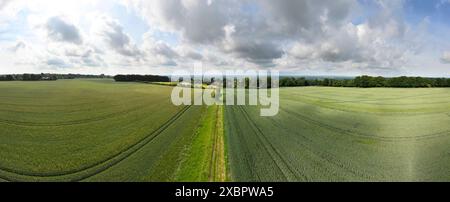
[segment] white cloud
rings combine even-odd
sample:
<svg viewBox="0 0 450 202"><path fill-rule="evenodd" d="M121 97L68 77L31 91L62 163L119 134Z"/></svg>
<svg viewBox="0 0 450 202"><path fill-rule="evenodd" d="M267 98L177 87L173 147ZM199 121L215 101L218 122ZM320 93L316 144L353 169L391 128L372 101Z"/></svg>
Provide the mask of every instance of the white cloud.
<svg viewBox="0 0 450 202"><path fill-rule="evenodd" d="M118 6L115 1L96 0L60 1L45 0L41 1L10 0L0 3L0 41L2 37L2 29L9 33L15 33L11 26L2 26L5 22L13 25L25 16L27 22L19 29L24 32L18 34L7 42L0 42L0 47L4 48L11 57L1 57L8 60L8 65L29 66L30 70L50 70L59 71L80 70L84 71L135 72L170 72L172 67L183 68L196 61L202 61L212 68L231 68L235 67L256 68L275 68L288 71L304 71L333 73L337 72L353 74L370 73L377 74L410 73L410 67L417 65L418 56L437 61L439 53L432 55L428 47L430 34L426 31L431 19L426 18L418 25L409 24L404 20L405 1L381 0L371 2L371 13L366 15L361 12L361 2L354 0L286 0L282 1L262 0L231 0L225 1L203 0L123 0L119 2L127 7L126 13L118 13ZM148 32L139 37L135 31L136 25L128 18L135 15L143 18L150 28L139 33ZM445 52L439 61L445 64L448 60L448 56ZM433 49L448 50L443 44Z"/></svg>
<svg viewBox="0 0 450 202"><path fill-rule="evenodd" d="M321 61L335 63L352 61L352 66L386 68L397 68L393 65L401 65L408 52L402 40L408 28L400 16L402 9L402 1L378 1L377 4L380 11L361 25L355 25L349 22L350 18L357 6L357 2L351 0L315 1L311 0L299 1L272 1L268 0L258 1L215 1L211 2L186 0L181 3L174 1L142 1L136 0L127 2L147 19L150 25L157 25L161 30L181 33L182 41L193 46L198 45L214 47L213 49L228 56L228 60L236 62L236 58L241 59L261 67L272 66L283 68L283 59L299 58L311 62ZM243 6L254 5L255 9L247 12ZM399 41L398 45L390 42ZM273 64L275 59L278 64ZM308 64L304 60L303 64Z"/></svg>
<svg viewBox="0 0 450 202"><path fill-rule="evenodd" d="M220 39L224 36L223 26L225 26L232 11L236 7L235 0L224 1L188 0L167 0L145 1L126 1L127 4L137 10L142 15L143 15L150 25L155 26L164 31L175 32L179 32L183 35L183 39L195 43L210 43Z"/></svg>
<svg viewBox="0 0 450 202"><path fill-rule="evenodd" d="M322 34L321 25L338 26L348 18L351 9L356 3L350 0L328 1L251 1L199 1L185 0L180 2L171 0L155 1L144 1L134 0L126 2L129 6L135 9L152 25L156 25L160 30L180 33L184 42L189 43L213 46L218 48L218 50L228 54L232 57L240 58L261 66L271 66L273 59L281 58L284 53L282 45L285 41L317 37ZM244 6L254 5L262 11L246 11Z"/></svg>
<svg viewBox="0 0 450 202"><path fill-rule="evenodd" d="M443 53L441 57L441 62L443 63L450 64L450 51L447 51Z"/></svg>

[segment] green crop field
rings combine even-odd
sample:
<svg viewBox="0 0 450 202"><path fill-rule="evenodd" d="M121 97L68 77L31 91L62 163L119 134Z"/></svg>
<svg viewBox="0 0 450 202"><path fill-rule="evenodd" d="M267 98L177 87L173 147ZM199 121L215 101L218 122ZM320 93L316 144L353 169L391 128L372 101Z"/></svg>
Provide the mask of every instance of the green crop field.
<svg viewBox="0 0 450 202"><path fill-rule="evenodd" d="M260 106L176 106L171 103L170 97L173 86L162 83L154 84L127 82L117 82L107 79L75 79L69 80L23 82L23 81L0 82L0 181L231 181L450 181L450 96L450 88L423 88L411 89L389 88L346 88L312 87L280 88L280 112L274 117L260 117Z"/></svg>
<svg viewBox="0 0 450 202"><path fill-rule="evenodd" d="M217 120L214 116L218 107L190 106L174 106L169 99L172 87L168 86L137 83L121 83L105 79L90 80L61 80L49 82L0 82L0 180L5 181L172 181L177 179L190 180L209 180L203 178L199 179L184 175L180 169L190 154L199 130L213 130L217 129L203 129L204 124L216 125ZM209 140L213 133L207 132L200 137ZM212 153L205 152L204 157Z"/></svg>
<svg viewBox="0 0 450 202"><path fill-rule="evenodd" d="M259 107L255 106L225 106L225 130L229 153L229 160L233 180L240 181L450 181L450 89L439 88L427 89L408 89L374 88L368 89L350 88L303 87L305 88L281 88L280 93L280 110L278 115L273 117L261 117Z"/></svg>

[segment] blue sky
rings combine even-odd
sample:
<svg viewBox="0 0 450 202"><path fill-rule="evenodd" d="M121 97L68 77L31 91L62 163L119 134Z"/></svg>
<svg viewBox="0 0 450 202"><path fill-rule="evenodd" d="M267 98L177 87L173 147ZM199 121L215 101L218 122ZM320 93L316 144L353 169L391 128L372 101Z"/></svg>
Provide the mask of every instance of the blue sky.
<svg viewBox="0 0 450 202"><path fill-rule="evenodd" d="M429 17L433 22L445 24L450 26L450 21L448 20L450 17L450 4L448 1L438 0L407 0L405 7L405 12L408 20L413 23L419 21L425 17Z"/></svg>
<svg viewBox="0 0 450 202"><path fill-rule="evenodd" d="M0 5L0 74L32 72L89 73L142 73L165 74L177 70L190 68L194 63L202 62L205 67L215 70L238 69L275 69L283 72L307 75L359 75L363 74L388 76L409 75L432 76L450 76L450 0L325 0L321 1L307 0L274 1L266 0L228 0L157 0L153 1L127 0L106 1L102 0L55 1L49 0L32 1L16 0L1 0Z"/></svg>

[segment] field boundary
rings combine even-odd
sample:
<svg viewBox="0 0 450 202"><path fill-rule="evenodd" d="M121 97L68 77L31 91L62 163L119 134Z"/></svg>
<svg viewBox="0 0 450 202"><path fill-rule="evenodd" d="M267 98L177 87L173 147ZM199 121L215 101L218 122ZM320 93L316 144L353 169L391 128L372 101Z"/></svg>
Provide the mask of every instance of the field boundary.
<svg viewBox="0 0 450 202"><path fill-rule="evenodd" d="M213 137L213 141L211 157L210 161L209 180L210 182L217 181L226 181L226 170L224 148L225 150L224 140L223 121L222 106L216 105L215 108L215 120Z"/></svg>
<svg viewBox="0 0 450 202"><path fill-rule="evenodd" d="M216 122L214 125L214 130L212 139L213 139L212 143L212 147L211 156L209 167L209 172L208 177L209 181L213 181L215 177L215 173L216 169L215 169L217 157L216 151L218 142L217 123L217 119L218 107L216 106L215 114L216 118Z"/></svg>

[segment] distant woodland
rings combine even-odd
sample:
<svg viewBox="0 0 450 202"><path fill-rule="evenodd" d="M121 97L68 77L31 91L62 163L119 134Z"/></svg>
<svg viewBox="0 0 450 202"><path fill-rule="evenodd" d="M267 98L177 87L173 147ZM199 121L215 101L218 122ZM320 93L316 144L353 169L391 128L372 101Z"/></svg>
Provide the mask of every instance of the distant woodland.
<svg viewBox="0 0 450 202"><path fill-rule="evenodd" d="M52 74L48 73L34 74L29 74L25 73L27 74L14 74L0 75L0 81L46 81L44 80L52 81L60 79L67 79L86 78L110 78L110 76L102 75L104 74L98 75L77 74Z"/></svg>

